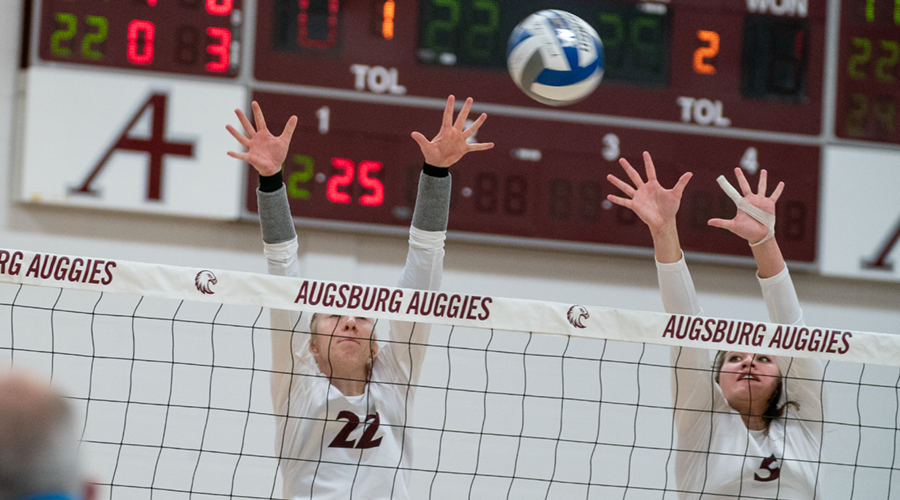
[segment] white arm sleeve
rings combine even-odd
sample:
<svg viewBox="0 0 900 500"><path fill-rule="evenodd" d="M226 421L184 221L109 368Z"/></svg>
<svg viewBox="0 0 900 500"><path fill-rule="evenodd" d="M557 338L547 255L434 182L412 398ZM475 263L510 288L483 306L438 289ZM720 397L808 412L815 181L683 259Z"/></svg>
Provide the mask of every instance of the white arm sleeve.
<svg viewBox="0 0 900 500"><path fill-rule="evenodd" d="M669 313L691 315L702 315L703 311L699 304L693 282L683 256L680 261L673 263L664 263L656 262L660 291L665 311Z"/></svg>
<svg viewBox="0 0 900 500"><path fill-rule="evenodd" d="M292 374L305 373L314 370L312 358L308 350L309 335L301 332L308 332L308 315L293 311L271 309L270 313L271 323L272 352L273 372L271 376L271 394L276 413L286 413ZM279 276L300 277L299 263L297 255L298 243L290 211L286 188L283 184L280 188L273 192L263 192L257 188L257 196L264 249L269 274ZM301 318L304 324L300 324Z"/></svg>
<svg viewBox="0 0 900 500"><path fill-rule="evenodd" d="M273 372L271 378L271 388L274 408L277 412L288 411L286 407L292 373L304 373L310 370L313 362L308 349L309 339L307 314L289 310L271 309L270 313L272 333L272 352ZM264 248L269 274L279 276L300 277L299 264L297 256L298 243L296 237L286 242L271 244L264 244Z"/></svg>
<svg viewBox="0 0 900 500"><path fill-rule="evenodd" d="M438 290L440 286L443 266L445 231L425 231L412 226L410 230L409 247L406 264L398 284L399 287L423 290ZM418 380L425 354L425 345L428 341L430 330L430 324L390 321L390 342L386 349L384 360L387 364L394 364L389 369L398 370L391 379L414 383Z"/></svg>
<svg viewBox="0 0 900 500"><path fill-rule="evenodd" d="M708 443L709 415L703 413L713 408L714 392L718 388L714 384L710 369L711 363L708 350L703 349L672 347L670 351L670 361L673 368L672 379L672 395L675 408L675 421L680 441L684 447L692 449L703 449ZM702 315L703 311L699 304L694 285L683 256L677 263L656 263L660 290L665 311L669 313L688 315Z"/></svg>
<svg viewBox="0 0 900 500"><path fill-rule="evenodd" d="M758 278L771 322L794 325L803 325L802 311L787 266L778 274L769 278Z"/></svg>
<svg viewBox="0 0 900 500"><path fill-rule="evenodd" d="M824 366L821 360L810 358L792 358L780 355L777 360L785 381L782 401L793 401L801 405L799 410L787 409L787 416L802 419L806 426L815 425L816 421L822 422L825 401L822 386L824 375ZM801 327L805 326L797 294L787 267L772 278L758 278L771 322Z"/></svg>

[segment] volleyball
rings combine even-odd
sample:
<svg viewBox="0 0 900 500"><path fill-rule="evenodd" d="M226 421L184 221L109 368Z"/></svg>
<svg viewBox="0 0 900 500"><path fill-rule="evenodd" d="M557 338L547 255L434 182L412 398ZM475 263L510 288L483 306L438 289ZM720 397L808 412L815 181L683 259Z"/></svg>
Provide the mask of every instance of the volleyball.
<svg viewBox="0 0 900 500"><path fill-rule="evenodd" d="M561 10L542 10L531 15L516 26L509 39L507 53L507 67L514 82L526 95L541 103L554 106L568 105L584 99L596 89L602 78L604 67L604 59L602 43L595 29L579 17Z"/></svg>

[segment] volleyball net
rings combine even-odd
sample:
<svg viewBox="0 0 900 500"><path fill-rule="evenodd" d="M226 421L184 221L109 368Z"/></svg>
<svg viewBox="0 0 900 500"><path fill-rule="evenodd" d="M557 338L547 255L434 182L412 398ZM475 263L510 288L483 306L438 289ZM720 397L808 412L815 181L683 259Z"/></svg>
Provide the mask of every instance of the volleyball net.
<svg viewBox="0 0 900 500"><path fill-rule="evenodd" d="M309 332L272 328L270 309L372 317L380 333L390 320L432 325L421 373L400 432L414 455L406 468L410 498L543 498L677 499L701 493L677 479L676 456L694 449L678 437L674 415L687 410L672 401L689 390L690 371L672 369L682 352L704 352L703 372L708 374L715 351L729 349L818 362L822 368L813 383L819 398L800 402L801 408L819 408L815 423L821 445L816 458L782 455L777 461L813 465L819 499L900 499L900 336L885 334L604 308L599 307L404 289L0 249L0 366L26 369L46 377L70 399L78 415L87 470L110 498L285 498L282 469L286 461L310 458L287 456L275 440L285 415L273 409L273 377L288 374L273 368L273 349ZM778 463L761 462L759 481L778 483ZM749 485L728 498L758 498ZM809 375L787 369L786 382ZM800 421L810 416L788 411L785 419ZM367 498L365 492L356 490L352 498Z"/></svg>

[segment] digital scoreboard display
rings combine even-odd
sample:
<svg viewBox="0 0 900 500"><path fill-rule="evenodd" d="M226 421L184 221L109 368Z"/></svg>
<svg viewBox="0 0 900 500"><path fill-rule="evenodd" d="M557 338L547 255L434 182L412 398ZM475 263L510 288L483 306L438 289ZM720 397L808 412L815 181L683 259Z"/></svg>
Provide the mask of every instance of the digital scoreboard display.
<svg viewBox="0 0 900 500"><path fill-rule="evenodd" d="M42 60L208 76L233 77L237 75L240 65L240 38L242 23L242 0L42 0L41 4L39 46L40 56Z"/></svg>
<svg viewBox="0 0 900 500"><path fill-rule="evenodd" d="M490 116L475 139L496 142L493 149L468 155L451 168L453 187L450 209L450 229L474 233L575 242L652 247L647 227L630 211L608 202L605 195L618 192L606 179L607 173L623 174L616 160L623 155L642 170L642 150L652 151L662 185L673 185L686 170L696 174L685 192L679 217L682 246L688 250L731 255L750 254L746 242L707 225L709 217L730 217L736 208L714 179L723 173L733 179L733 167L743 165L754 172L765 165L772 179L783 180L788 186L778 203L779 244L788 259L810 262L815 256L817 193L820 154L818 147L740 139L728 139L667 132L649 132L609 126L581 126L539 122L524 117ZM266 112L266 124L284 123L294 113L299 119L283 173L293 214L308 218L407 226L412 214L423 157L407 130L433 134L440 123L440 110L421 112L386 105L256 92L252 96ZM248 172L247 202L250 212L256 212L256 171Z"/></svg>
<svg viewBox="0 0 900 500"><path fill-rule="evenodd" d="M604 249L652 246L649 233L633 214L609 203L605 196L616 191L605 175L622 173L617 161L622 156L639 166L641 151L651 151L662 182L671 186L684 171L694 172L679 214L684 249L718 255L749 256L747 244L705 224L710 217L730 217L736 209L714 180L740 166L753 181L763 167L788 186L778 204L779 240L788 260L815 263L822 146L842 139L900 145L897 121L900 0L645 0L33 0L39 33L32 35L39 63L88 68L108 67L215 78L244 88L260 103L275 133L292 113L300 118L284 169L292 213L301 222L378 230L409 225L422 158L409 133L416 130L430 137L436 134L446 96L474 97L476 111L490 115L475 139L496 144L493 150L468 155L454 168L450 229L513 244ZM532 101L515 86L506 70L506 42L514 27L531 13L550 8L570 11L594 26L603 41L606 65L601 86L581 102L558 109ZM837 90L825 96L827 43L838 36ZM247 167L244 211L249 216L256 214L256 172ZM836 108L834 131L823 130L823 106ZM828 8L840 13L839 33L828 33Z"/></svg>
<svg viewBox="0 0 900 500"><path fill-rule="evenodd" d="M841 26L838 69L838 85L836 135L845 138L900 144L900 0L843 0L841 12Z"/></svg>
<svg viewBox="0 0 900 500"><path fill-rule="evenodd" d="M584 113L709 126L818 135L821 124L821 87L825 33L826 0L755 0L730 4L714 0L674 0L670 2L587 0L258 0L254 74L257 80L377 93L444 98L450 94L475 97L476 102L546 109L517 90L505 68L507 39L515 26L532 12L555 7L578 15L594 26L603 41L608 67L600 87L587 99L564 109Z"/></svg>

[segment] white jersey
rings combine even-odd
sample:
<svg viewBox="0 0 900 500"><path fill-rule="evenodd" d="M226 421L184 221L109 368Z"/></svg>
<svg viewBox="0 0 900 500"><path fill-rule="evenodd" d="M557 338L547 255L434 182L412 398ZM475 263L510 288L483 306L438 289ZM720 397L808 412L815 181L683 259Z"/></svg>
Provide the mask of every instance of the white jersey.
<svg viewBox="0 0 900 500"><path fill-rule="evenodd" d="M361 396L346 397L332 385L319 369L308 349L309 314L272 310L273 358L272 394L275 412L278 416L275 449L279 455L286 497L302 499L407 499L412 449L406 428L412 413L411 408L430 330L430 325L402 322L376 322L375 332L381 339L387 329L389 342L382 344L372 368L372 378ZM440 287L445 232L430 232L411 227L409 252L399 287L434 290ZM270 274L299 277L296 238L288 242L264 245Z"/></svg>
<svg viewBox="0 0 900 500"><path fill-rule="evenodd" d="M676 477L680 499L731 500L746 498L793 500L822 498L818 488L819 457L823 428L824 401L821 397L823 367L818 359L777 357L778 364L784 377L782 399L798 402L801 408L786 407L783 415L771 422L767 431L747 430L741 417L728 403L714 377L709 351L703 349L672 348L671 364L678 367L673 372L672 387L677 432ZM684 259L674 264L657 264L663 300L667 313L702 315ZM789 274L786 269L775 277L759 280L771 321L786 324L803 325L802 314Z"/></svg>

